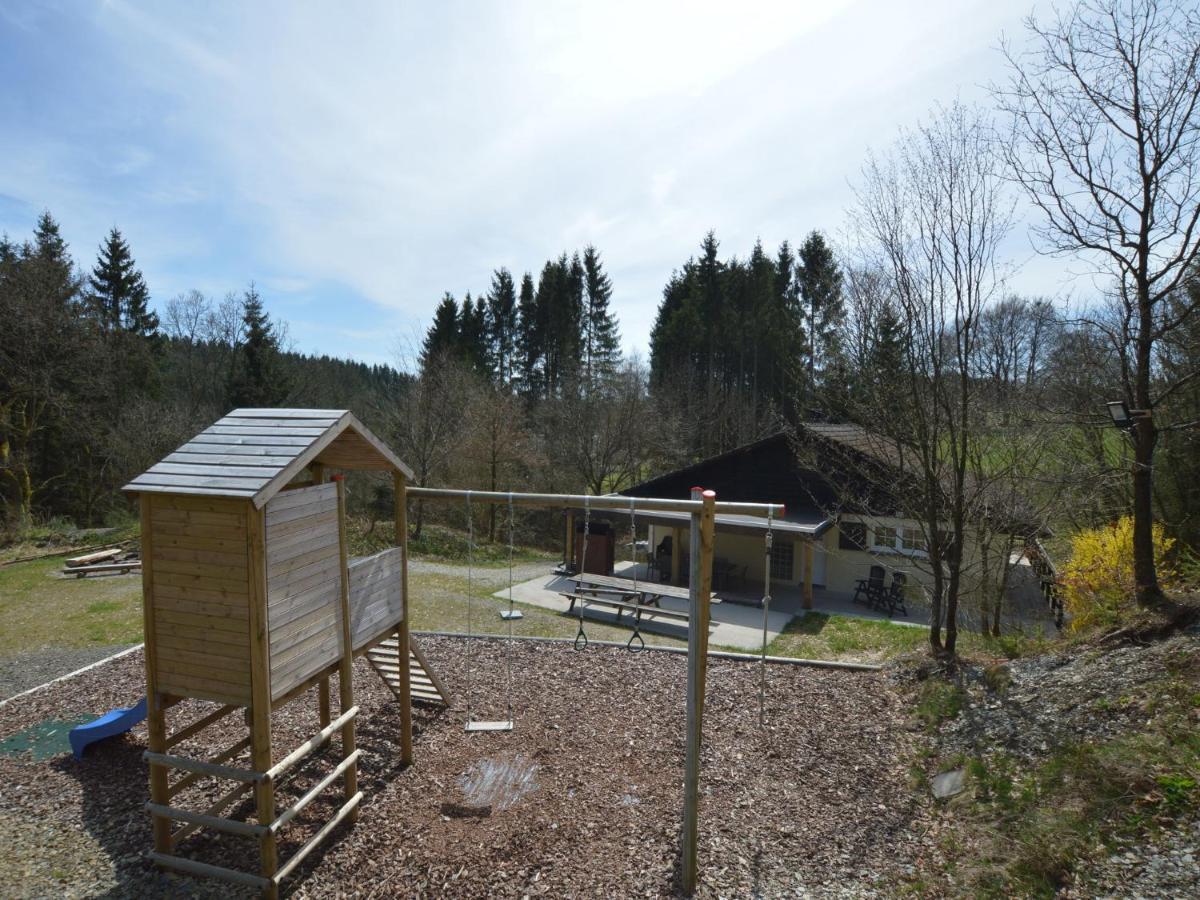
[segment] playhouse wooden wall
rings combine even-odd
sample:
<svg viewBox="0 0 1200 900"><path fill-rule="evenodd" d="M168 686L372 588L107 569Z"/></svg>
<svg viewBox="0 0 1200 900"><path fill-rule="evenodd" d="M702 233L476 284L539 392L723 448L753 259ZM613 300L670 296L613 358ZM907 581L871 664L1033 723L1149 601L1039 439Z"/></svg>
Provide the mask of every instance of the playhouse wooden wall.
<svg viewBox="0 0 1200 900"><path fill-rule="evenodd" d="M162 693L207 699L226 704L248 705L251 697L250 658L248 527L249 504L242 500L147 493L142 495L144 576L149 661L154 669L156 689Z"/></svg>
<svg viewBox="0 0 1200 900"><path fill-rule="evenodd" d="M340 630L341 573L336 485L331 483L284 491L270 500L265 507L265 531L272 700L277 699L322 669L336 662L341 653Z"/></svg>

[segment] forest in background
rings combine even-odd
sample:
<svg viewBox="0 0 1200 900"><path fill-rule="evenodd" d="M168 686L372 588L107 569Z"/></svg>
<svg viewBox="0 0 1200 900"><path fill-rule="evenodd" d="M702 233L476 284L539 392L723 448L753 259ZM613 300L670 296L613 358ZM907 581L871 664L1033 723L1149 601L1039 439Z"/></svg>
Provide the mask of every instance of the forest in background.
<svg viewBox="0 0 1200 900"><path fill-rule="evenodd" d="M374 366L292 352L284 323L271 321L254 286L217 301L192 291L153 308L130 249L114 227L89 271L77 266L48 212L27 240L0 242L0 511L6 535L19 535L39 518L66 517L85 525L128 514L118 486L229 409L239 405L347 407L398 449L423 483L497 489L606 492L807 420L856 423L877 436L900 470L894 486L922 526L921 548L934 575L934 650L942 650L939 628L954 629L964 543L1055 531L1062 536L1132 516L1138 602L1161 599L1150 524L1162 523L1183 557L1200 547L1200 23L1186 6L1084 4L1044 25L1029 19L1030 50L1005 49L1011 80L992 87L993 106L941 105L862 164L843 243L834 249L820 231L770 252L758 242L745 257L723 254L714 232L668 277L649 339L649 360L623 356L610 279L595 247L563 254L520 276L499 268L482 293L442 297L413 364ZM1069 303L1057 296L1016 296L1007 287L1017 197L1031 210L1030 234L1041 251L1080 260L1094 269L1095 294ZM386 484L354 497L366 513L388 507ZM1122 400L1130 417L1117 429L1104 404ZM998 570L1008 567L1006 545L996 545Z"/></svg>

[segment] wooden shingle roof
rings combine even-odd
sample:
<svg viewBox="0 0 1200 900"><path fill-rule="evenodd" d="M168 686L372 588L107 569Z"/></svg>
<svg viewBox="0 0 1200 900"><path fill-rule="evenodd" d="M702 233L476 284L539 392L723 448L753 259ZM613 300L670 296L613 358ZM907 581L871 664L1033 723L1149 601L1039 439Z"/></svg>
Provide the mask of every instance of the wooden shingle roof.
<svg viewBox="0 0 1200 900"><path fill-rule="evenodd" d="M398 471L411 481L414 473L349 411L317 409L235 409L123 487L124 491L218 496L249 499L259 508L309 465L315 462L337 469Z"/></svg>

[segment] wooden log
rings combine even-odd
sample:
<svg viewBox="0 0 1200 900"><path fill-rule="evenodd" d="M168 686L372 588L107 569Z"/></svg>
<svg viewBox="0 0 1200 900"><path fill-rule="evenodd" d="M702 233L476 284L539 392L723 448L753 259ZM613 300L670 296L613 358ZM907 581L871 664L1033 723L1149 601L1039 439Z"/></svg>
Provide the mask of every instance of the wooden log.
<svg viewBox="0 0 1200 900"><path fill-rule="evenodd" d="M170 736L164 746L169 749L201 731L210 725L224 718L237 707L233 705L225 705L205 716Z"/></svg>
<svg viewBox="0 0 1200 900"><path fill-rule="evenodd" d="M203 816L221 816L229 806L244 794L253 789L251 784L239 783L204 810ZM174 849L191 834L204 826L198 822L189 822L172 833L172 845Z"/></svg>
<svg viewBox="0 0 1200 900"><path fill-rule="evenodd" d="M698 868L697 850L698 834L700 761L704 697L706 681L708 621L715 517L715 493L694 488L692 498L701 501L701 511L692 515L690 585L692 596L689 611L687 708L686 718L684 800L681 858L681 886L684 894L689 897L695 892Z"/></svg>
<svg viewBox="0 0 1200 900"><path fill-rule="evenodd" d="M207 761L211 765L220 765L235 757L249 747L251 739L247 736ZM168 797L174 797L179 793L203 779L211 776L201 773L193 772L181 778L169 787Z"/></svg>
<svg viewBox="0 0 1200 900"><path fill-rule="evenodd" d="M352 710L357 713L353 692L353 636L351 624L349 574L345 506L345 484L342 476L335 476L337 495L338 529L339 537L341 614L340 619L341 657L339 668L339 691L340 707L344 712L340 717L343 758L353 755L356 749L355 716L346 714ZM354 796L360 796L357 786L357 765L353 763L344 771L344 793L348 803ZM357 803L349 811L352 821L357 821Z"/></svg>
<svg viewBox="0 0 1200 900"><path fill-rule="evenodd" d="M142 756L150 765L182 770L206 776L212 776L240 782L257 783L266 779L266 773L262 772L166 754L148 750Z"/></svg>
<svg viewBox="0 0 1200 900"><path fill-rule="evenodd" d="M401 667L400 676L399 699L401 707L401 761L403 765L411 765L413 761L411 690L408 649L411 643L410 624L408 612L407 485L405 477L399 473L393 473L394 499L394 518L395 540L400 552L400 574L399 587L402 618L397 633L399 662Z"/></svg>
<svg viewBox="0 0 1200 900"><path fill-rule="evenodd" d="M145 805L153 815L243 836L259 838L271 831L267 826L248 823L200 813L196 813L182 809L149 802Z"/></svg>
<svg viewBox="0 0 1200 900"><path fill-rule="evenodd" d="M146 665L148 746L151 752L158 754L166 752L166 729L165 708L158 684L157 653L155 642L155 602L153 568L149 561L152 557L154 532L152 523L154 507L154 498L143 493L140 497L140 512L142 551L148 561L142 570L144 631L145 647L144 656ZM151 763L149 767L150 795L153 802L165 804L169 801L169 771L164 765ZM167 854L171 851L171 822L155 815L151 818L155 852Z"/></svg>
<svg viewBox="0 0 1200 900"><path fill-rule="evenodd" d="M339 810L332 819L325 824L317 833L296 852L279 871L274 880L276 885L289 875L303 860L313 850L343 821L348 818L353 822L356 818L357 811L363 796L362 792L356 792Z"/></svg>
<svg viewBox="0 0 1200 900"><path fill-rule="evenodd" d="M266 825L275 820L274 784L266 773L272 768L271 720L272 716L271 666L267 609L267 567L265 537L265 512L254 507L248 516L249 546L249 587L251 682L251 703L249 711L251 738L251 765L256 772L264 773L255 785L256 815L259 823ZM277 872L278 855L274 833L267 829L260 837L261 875L269 879ZM275 893L274 881L268 893Z"/></svg>
<svg viewBox="0 0 1200 900"><path fill-rule="evenodd" d="M356 765L361 755L361 750L355 750L352 754L344 759L312 788L307 792L292 806L280 813L278 817L269 827L276 833L289 822L327 788L351 766Z"/></svg>
<svg viewBox="0 0 1200 900"><path fill-rule="evenodd" d="M273 887L272 880L263 877L168 854L159 852L151 852L148 857L158 865L190 874L216 878L260 889L266 891Z"/></svg>
<svg viewBox="0 0 1200 900"><path fill-rule="evenodd" d="M331 735L348 724L352 724L359 711L358 706L352 706L326 727L290 753L282 760L265 773L265 777L271 780L277 780L293 766L322 745Z"/></svg>
<svg viewBox="0 0 1200 900"><path fill-rule="evenodd" d="M123 552L120 547L115 547L85 554L80 556L69 558L65 560L65 565L70 568L89 565L116 558Z"/></svg>

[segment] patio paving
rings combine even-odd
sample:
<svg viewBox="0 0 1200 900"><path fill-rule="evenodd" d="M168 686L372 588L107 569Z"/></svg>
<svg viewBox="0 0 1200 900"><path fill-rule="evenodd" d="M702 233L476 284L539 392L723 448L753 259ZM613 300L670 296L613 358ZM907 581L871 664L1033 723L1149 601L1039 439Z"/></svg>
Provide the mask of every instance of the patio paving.
<svg viewBox="0 0 1200 900"><path fill-rule="evenodd" d="M713 597L724 601L711 606L710 644L748 651L761 650L763 629L760 586L756 595L751 591L713 591ZM565 614L570 601L561 594L572 592L574 585L572 578L550 573L513 586L513 600ZM774 592L767 624L768 643L776 638L796 616L804 614L802 591L789 587ZM850 596L814 589L814 612L883 620L887 617L852 602ZM642 631L686 639L686 627L676 619L657 619L651 610L642 615ZM618 625L616 613L592 607L585 610L585 619ZM687 611L688 603L680 598L664 597L661 602L665 610ZM615 566L614 576L632 578L633 563L625 562ZM892 620L902 624L920 626L919 616ZM638 581L647 584L644 566L638 565ZM508 599L507 587L492 594L499 599ZM631 617L626 613L619 624L631 628Z"/></svg>

